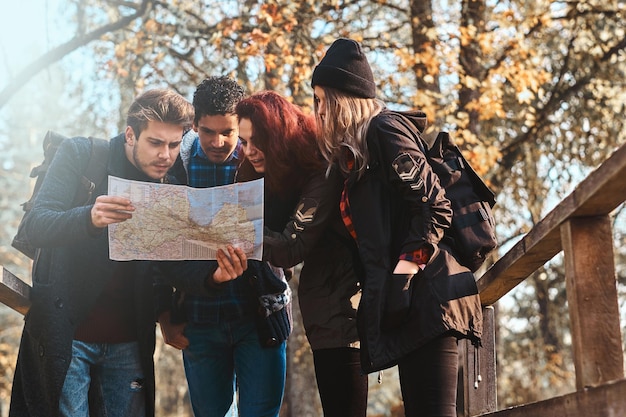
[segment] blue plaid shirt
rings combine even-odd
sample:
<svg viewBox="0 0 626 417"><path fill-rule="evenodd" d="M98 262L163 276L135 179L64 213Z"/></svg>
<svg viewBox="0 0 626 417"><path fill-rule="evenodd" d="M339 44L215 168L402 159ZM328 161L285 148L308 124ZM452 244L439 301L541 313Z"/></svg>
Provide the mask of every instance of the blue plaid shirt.
<svg viewBox="0 0 626 417"><path fill-rule="evenodd" d="M247 280L240 277L232 281L222 284L209 296L199 296L187 293L185 297L185 312L189 321L198 324L215 324L221 321L229 321L243 317L255 315L257 306L256 297L253 288ZM215 164L208 159L200 147L199 139L197 137L192 145L188 163L188 185L195 188L205 188L230 184L234 183L235 173L240 160L241 147L239 143L231 156L223 164Z"/></svg>
<svg viewBox="0 0 626 417"><path fill-rule="evenodd" d="M235 174L240 161L239 154L241 151L241 147L239 143L235 150L223 164L216 164L210 161L204 153L200 145L199 139L197 137L192 145L190 156L188 163L188 185L195 188L206 188L225 185L234 183Z"/></svg>

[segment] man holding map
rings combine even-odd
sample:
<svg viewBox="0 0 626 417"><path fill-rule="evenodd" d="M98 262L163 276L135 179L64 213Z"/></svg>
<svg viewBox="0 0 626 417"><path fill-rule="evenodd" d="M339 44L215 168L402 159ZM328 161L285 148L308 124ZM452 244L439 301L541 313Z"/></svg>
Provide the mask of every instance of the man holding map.
<svg viewBox="0 0 626 417"><path fill-rule="evenodd" d="M196 417L231 416L235 389L239 391L238 413L242 417L264 417L277 416L281 405L285 379L286 351L284 342L269 347L261 346L256 323L259 305L255 289L246 275L234 279L218 277L213 272L219 265L214 261L186 261L165 271L164 281L177 287L177 297L171 302L171 288L159 287L158 294L162 306L159 322L166 343L183 351L183 358L193 411ZM235 107L244 96L244 90L236 81L224 76L208 77L198 85L193 98L195 113L193 128L195 133L184 138L179 160L172 171L178 180L192 187L203 188L232 184L241 158L238 123ZM169 307L180 306L176 315Z"/></svg>
<svg viewBox="0 0 626 417"><path fill-rule="evenodd" d="M32 307L26 317L14 379L9 416L14 417L64 416L98 417L107 415L154 416L154 375L153 358L155 335L151 277L147 274L149 261L117 262L109 259L107 227L132 218L134 207L130 199L107 195L107 181L97 184L89 202L76 208L72 202L90 157L90 141L84 138L71 138L63 142L50 166L25 225L28 239L42 250L33 273ZM107 173L120 178L157 183L169 181L167 174L178 155L183 133L192 124L193 108L185 98L172 90L156 89L141 94L129 107L126 131L109 141ZM247 264L244 254L231 249L229 256L237 264L228 266L234 276L240 275Z"/></svg>

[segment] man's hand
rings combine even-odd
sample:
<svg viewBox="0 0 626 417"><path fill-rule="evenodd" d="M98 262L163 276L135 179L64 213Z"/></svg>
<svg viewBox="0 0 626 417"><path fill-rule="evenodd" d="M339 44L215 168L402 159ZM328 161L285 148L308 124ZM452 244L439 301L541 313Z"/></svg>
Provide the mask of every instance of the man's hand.
<svg viewBox="0 0 626 417"><path fill-rule="evenodd" d="M122 222L131 218L132 218L132 213L135 209L130 200L126 198L115 196L102 195L97 197L91 211L91 221L95 228L103 228L110 224Z"/></svg>
<svg viewBox="0 0 626 417"><path fill-rule="evenodd" d="M182 350L189 346L189 342L184 333L185 323L177 324L172 324L170 318L171 320L170 311L166 311L161 313L158 318L162 335L165 343L177 349Z"/></svg>
<svg viewBox="0 0 626 417"><path fill-rule="evenodd" d="M247 258L244 252L241 248L235 248L229 245L227 248L228 254L223 249L218 249L217 256L218 268L214 273L212 278L215 283L221 283L232 280L242 275L247 268Z"/></svg>

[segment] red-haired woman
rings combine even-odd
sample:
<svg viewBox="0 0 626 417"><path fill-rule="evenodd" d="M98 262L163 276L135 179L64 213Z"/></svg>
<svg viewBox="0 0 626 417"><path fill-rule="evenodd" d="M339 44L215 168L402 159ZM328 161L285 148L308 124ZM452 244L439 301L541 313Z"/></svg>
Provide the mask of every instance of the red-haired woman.
<svg viewBox="0 0 626 417"><path fill-rule="evenodd" d="M305 115L300 108L275 92L267 91L255 94L241 101L235 109L239 119L239 133L245 156L237 176L238 180L248 180L263 176L265 180L265 212L264 259L276 266L289 268L303 262L298 289L300 307L307 336L312 349L317 382L325 417L365 417L367 408L367 375L361 372L359 357L359 344L356 326L356 310L360 293L357 273L360 263L355 245L342 222L339 206L343 180L339 175L326 178L324 161L320 155L316 140L316 123L314 117Z"/></svg>

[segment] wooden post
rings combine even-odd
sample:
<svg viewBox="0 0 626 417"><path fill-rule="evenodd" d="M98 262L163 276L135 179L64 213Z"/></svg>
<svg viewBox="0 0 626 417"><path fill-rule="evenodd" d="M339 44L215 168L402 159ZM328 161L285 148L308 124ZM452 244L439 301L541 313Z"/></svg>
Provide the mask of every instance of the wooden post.
<svg viewBox="0 0 626 417"><path fill-rule="evenodd" d="M468 417L486 413L496 411L497 405L495 346L495 316L493 306L483 307L483 326L482 347L476 350L469 340L464 340L460 345L461 353L460 357L462 373L462 384L458 388L462 393L463 415ZM480 383L476 380L480 374Z"/></svg>
<svg viewBox="0 0 626 417"><path fill-rule="evenodd" d="M0 265L0 270L1 274L0 279L0 302L10 307L16 311L24 315L26 314L30 307L30 286L18 278L12 273Z"/></svg>
<svg viewBox="0 0 626 417"><path fill-rule="evenodd" d="M624 377L620 324L611 224L609 216L572 218L561 225L561 234L564 257L568 301L572 335L572 341L576 374L576 387L579 391L589 386L594 386Z"/></svg>

